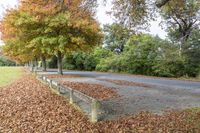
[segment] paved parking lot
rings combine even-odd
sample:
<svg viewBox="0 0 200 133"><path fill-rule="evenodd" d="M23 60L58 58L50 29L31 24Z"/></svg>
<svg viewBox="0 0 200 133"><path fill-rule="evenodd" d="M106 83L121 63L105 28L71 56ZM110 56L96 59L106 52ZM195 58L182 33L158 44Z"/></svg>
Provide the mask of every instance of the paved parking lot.
<svg viewBox="0 0 200 133"><path fill-rule="evenodd" d="M64 74L77 75L81 77L56 79L58 81L62 80L80 82L84 82L94 84L100 84L109 87L111 87L121 96L119 97L103 101L102 102L103 107L106 112L106 117L101 119L110 119L129 114L133 114L142 111L147 111L159 114L166 110L179 109L191 108L196 107L200 107L200 82L185 81L168 79L164 78L155 78L151 77L139 76L120 74L103 73L95 72L70 71L69 71L65 71ZM109 81L111 80L121 80L126 81L143 84L147 85L148 87L135 86L127 85L120 85ZM50 72L39 72L39 74L56 74L56 70L50 70Z"/></svg>

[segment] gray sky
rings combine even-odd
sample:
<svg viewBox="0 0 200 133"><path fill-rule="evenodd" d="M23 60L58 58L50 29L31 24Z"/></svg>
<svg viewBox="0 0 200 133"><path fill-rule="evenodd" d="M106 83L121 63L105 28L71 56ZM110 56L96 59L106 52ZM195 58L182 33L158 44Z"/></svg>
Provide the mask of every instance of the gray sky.
<svg viewBox="0 0 200 133"><path fill-rule="evenodd" d="M3 13L4 13L6 8L16 7L14 6L16 6L18 2L17 1L19 0L0 0L0 17L2 17Z"/></svg>
<svg viewBox="0 0 200 133"><path fill-rule="evenodd" d="M101 24L101 25L106 24L111 24L113 21L112 17L106 14L106 12L111 10L111 1L113 0L109 0L107 4L105 5L107 6L103 5L103 0L99 0L99 6L97 10L97 16L96 16L98 20ZM155 21L151 22L151 24L150 31L146 33L154 34L152 35L157 35L162 38L165 38L166 34L166 33L159 25L159 24L161 20L161 18L158 18L157 21ZM4 13L5 13L5 9L7 8L11 8L16 6L18 2L18 0L0 0L0 17L1 19ZM0 45L4 44L3 43L0 38ZM0 37L1 39L1 35Z"/></svg>
<svg viewBox="0 0 200 133"><path fill-rule="evenodd" d="M108 0L108 2L105 7L105 5L103 5L103 0L99 0L99 7L97 11L97 18L103 26L103 24L111 24L113 22L113 18L110 16L106 14L106 12L111 11L111 6L112 0ZM157 21L154 21L150 22L151 26L148 32L146 30L146 33L149 33L153 35L157 35L162 38L165 39L167 35L167 33L160 27L162 26L159 26L160 21L161 23L161 17L159 17L155 20Z"/></svg>

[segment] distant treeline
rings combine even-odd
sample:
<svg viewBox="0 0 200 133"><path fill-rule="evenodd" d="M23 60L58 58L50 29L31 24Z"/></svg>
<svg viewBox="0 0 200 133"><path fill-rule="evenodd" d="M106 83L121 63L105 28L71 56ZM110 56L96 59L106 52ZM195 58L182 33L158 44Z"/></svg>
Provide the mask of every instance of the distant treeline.
<svg viewBox="0 0 200 133"><path fill-rule="evenodd" d="M0 66L16 66L16 63L15 62L10 60L7 58L3 56L0 56Z"/></svg>
<svg viewBox="0 0 200 133"><path fill-rule="evenodd" d="M172 43L168 41L149 35L141 34L143 35L134 36L130 37L125 45L123 50L114 50L107 46L103 47L96 47L93 51L85 52L73 52L64 56L63 63L63 69L76 70L98 71L111 72L120 72L127 73L148 75L152 76L175 77L179 77L186 76L195 77L199 75L200 69L200 50L198 36L195 36L188 41L187 46L183 48L183 52L181 54L178 45ZM57 60L56 56L48 60L48 66L52 68L57 68Z"/></svg>

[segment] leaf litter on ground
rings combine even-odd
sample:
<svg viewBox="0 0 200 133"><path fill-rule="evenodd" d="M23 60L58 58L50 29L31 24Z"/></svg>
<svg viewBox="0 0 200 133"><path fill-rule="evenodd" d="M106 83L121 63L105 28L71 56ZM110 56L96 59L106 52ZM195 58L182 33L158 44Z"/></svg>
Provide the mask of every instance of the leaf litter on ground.
<svg viewBox="0 0 200 133"><path fill-rule="evenodd" d="M200 111L187 110L183 111L173 111L165 113L162 115L158 115L147 112L143 112L114 120L104 121L93 124L89 122L88 118L79 111L69 104L69 102L63 97L52 93L48 86L45 85L38 81L34 76L28 74L16 82L10 85L5 88L0 90L0 132L5 133L170 133L200 133Z"/></svg>

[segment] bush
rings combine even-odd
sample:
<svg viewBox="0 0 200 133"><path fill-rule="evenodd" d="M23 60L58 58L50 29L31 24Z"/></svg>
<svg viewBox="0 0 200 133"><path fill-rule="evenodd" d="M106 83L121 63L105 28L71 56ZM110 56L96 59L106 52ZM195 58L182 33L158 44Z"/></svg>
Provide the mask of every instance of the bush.
<svg viewBox="0 0 200 133"><path fill-rule="evenodd" d="M199 38L200 34L200 30L199 29L195 29L195 31L194 29L191 36L188 40L187 43L183 48L184 50L183 55L185 56L186 60L185 70L187 75L190 76L194 77L198 76L198 75L200 72L200 47L199 43L200 45L200 40Z"/></svg>
<svg viewBox="0 0 200 133"><path fill-rule="evenodd" d="M199 49L199 42L193 40L188 42L188 46L185 51L182 55L179 53L179 49L178 45L159 38L160 37L154 37L150 35L146 34L142 34L140 35L136 35L131 37L127 43L123 52L119 54L111 52L111 51L105 48L101 48L97 47L91 53L79 52L75 52L70 55L66 56L64 60L64 66L66 69L87 70L91 71L94 70L108 72L106 71L113 72L125 72L134 74L138 74L156 76L172 77L193 76L197 76L200 71L200 63L199 56L200 58Z"/></svg>
<svg viewBox="0 0 200 133"><path fill-rule="evenodd" d="M100 64L97 64L96 69L97 71L101 71L108 72L106 71L113 72L126 72L126 65L127 65L125 60L124 57L124 56L116 54L111 54L113 55L106 58L102 58L100 62L98 63Z"/></svg>
<svg viewBox="0 0 200 133"><path fill-rule="evenodd" d="M97 65L96 70L101 71L123 72L131 73L134 74L138 74L156 76L174 77L178 77L182 76L186 74L185 58L184 57L180 57L177 46L170 43L157 37L153 37L149 35L137 35L139 36L134 36L130 38L127 44L123 53L119 55L113 55L107 58L101 59L100 63Z"/></svg>
<svg viewBox="0 0 200 133"><path fill-rule="evenodd" d="M98 66L97 64L97 70L104 71L122 72L126 72L130 73L139 74L154 75L152 70L154 63L156 59L159 55L160 54L159 47L161 39L152 37L149 35L137 35L139 36L134 36L130 38L127 44L123 53L121 54L112 56L108 58L102 59L102 60Z"/></svg>
<svg viewBox="0 0 200 133"><path fill-rule="evenodd" d="M6 58L7 57L0 56L0 66L16 66L16 63Z"/></svg>
<svg viewBox="0 0 200 133"><path fill-rule="evenodd" d="M47 64L48 68L57 68L57 58L58 57L54 56L52 58L47 61Z"/></svg>
<svg viewBox="0 0 200 133"><path fill-rule="evenodd" d="M76 69L75 68L75 66L73 62L74 62L73 57L73 55L71 54L67 55L66 55L63 60L63 69L72 70Z"/></svg>
<svg viewBox="0 0 200 133"><path fill-rule="evenodd" d="M91 71L95 70L97 65L100 63L101 59L103 59L112 55L112 52L109 50L104 48L100 48L99 47L95 48L91 53L82 52L80 51L71 53L71 54L65 56L63 63L63 67L66 69L80 70L84 70Z"/></svg>
<svg viewBox="0 0 200 133"><path fill-rule="evenodd" d="M179 59L171 58L172 59L164 60L160 61L156 63L157 64L153 67L155 75L155 76L170 77L180 77L185 75L185 70L184 61L183 59Z"/></svg>
<svg viewBox="0 0 200 133"><path fill-rule="evenodd" d="M95 69L97 65L97 62L94 56L89 54L88 57L86 54L85 59L83 65L84 65L84 69L88 71L96 70Z"/></svg>

